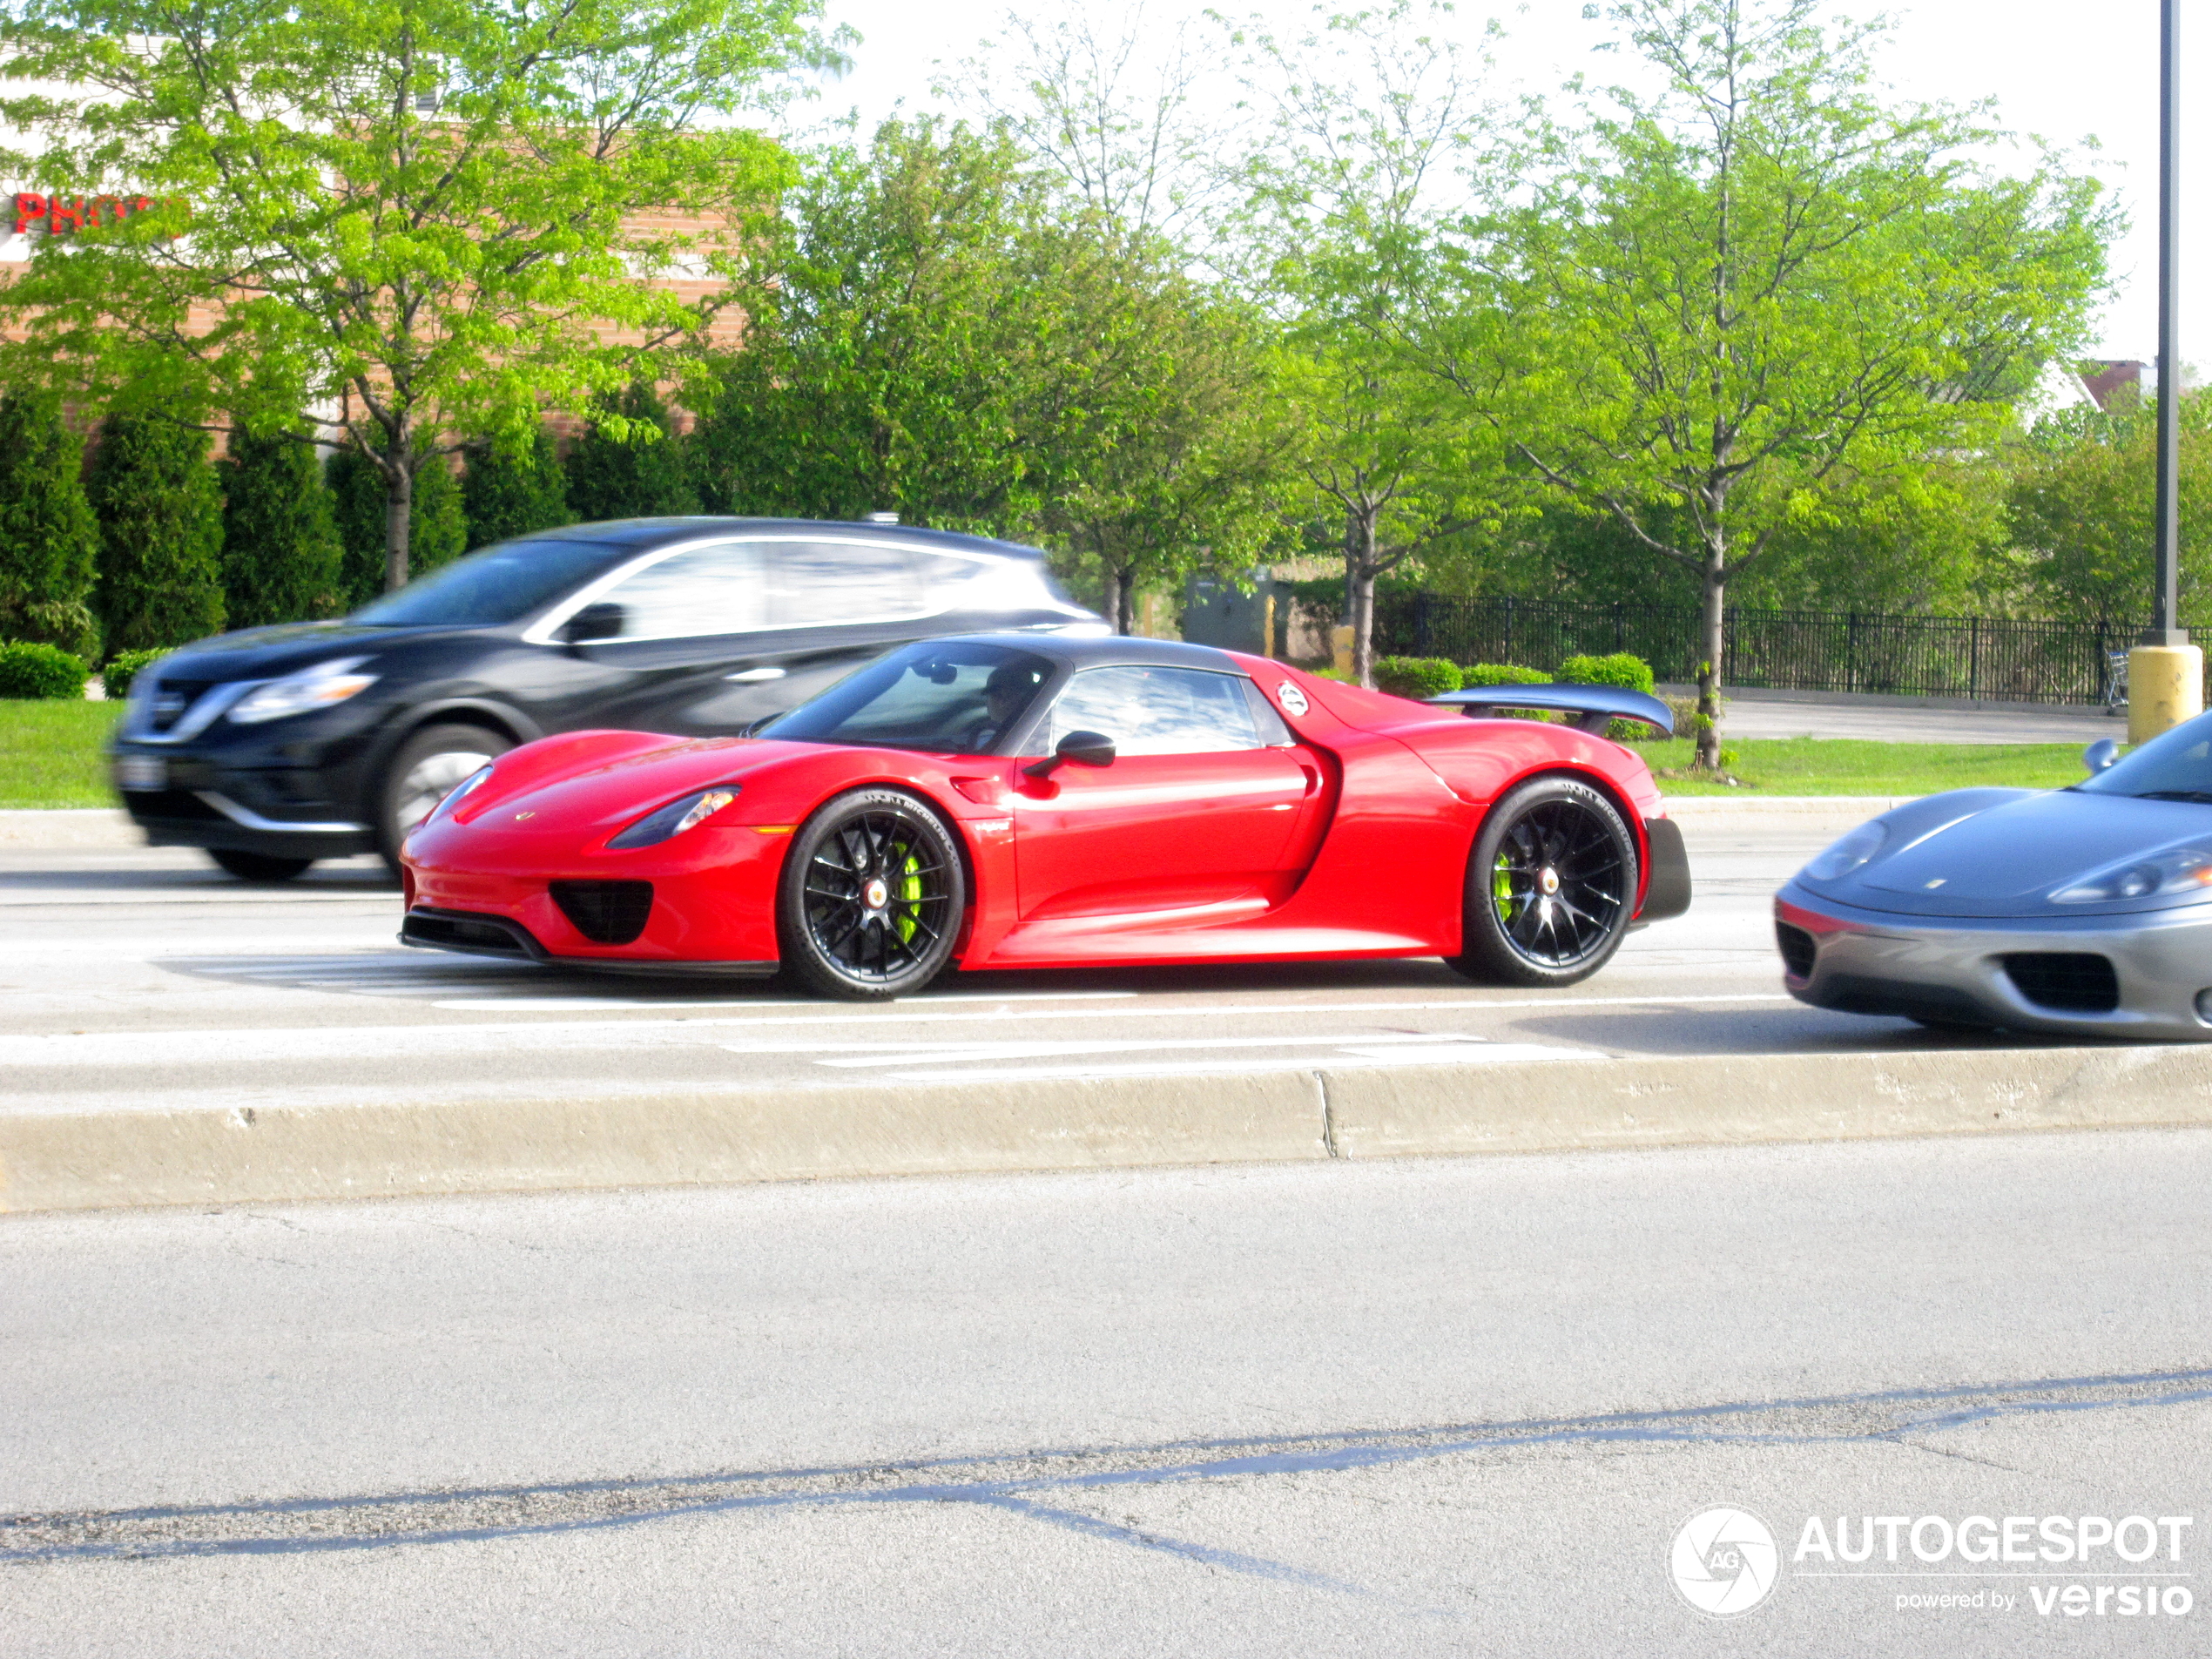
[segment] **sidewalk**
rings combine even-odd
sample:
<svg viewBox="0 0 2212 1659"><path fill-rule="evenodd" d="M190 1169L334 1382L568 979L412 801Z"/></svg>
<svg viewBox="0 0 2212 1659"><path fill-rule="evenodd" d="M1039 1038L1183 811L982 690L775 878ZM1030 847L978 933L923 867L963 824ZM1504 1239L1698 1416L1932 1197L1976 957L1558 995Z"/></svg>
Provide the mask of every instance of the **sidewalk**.
<svg viewBox="0 0 2212 1659"><path fill-rule="evenodd" d="M1962 699L1926 699L1724 688L1722 727L1725 738L1755 739L1794 738L1854 738L1920 743L2057 744L2084 745L2107 736L2126 743L2125 712L2109 717L2102 708L2027 704L1969 703ZM1694 686L1662 685L1662 695L1694 696Z"/></svg>

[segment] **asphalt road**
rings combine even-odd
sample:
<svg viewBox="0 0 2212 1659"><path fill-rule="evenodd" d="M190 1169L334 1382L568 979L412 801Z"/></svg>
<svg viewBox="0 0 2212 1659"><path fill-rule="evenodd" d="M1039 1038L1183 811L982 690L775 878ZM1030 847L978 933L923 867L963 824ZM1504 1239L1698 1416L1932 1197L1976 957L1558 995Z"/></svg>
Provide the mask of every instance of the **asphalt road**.
<svg viewBox="0 0 2212 1659"><path fill-rule="evenodd" d="M799 1088L959 1079L1246 1071L1316 1063L1383 1067L1562 1056L1942 1047L1917 1027L1809 1010L1781 992L1767 900L1787 873L1866 809L1848 804L1811 810L1684 811L1698 898L1689 916L1634 934L1608 970L1556 995L1474 987L1433 961L1109 973L961 974L934 995L881 1008L830 1004L755 984L704 986L540 970L398 947L396 894L368 860L327 866L283 888L246 887L183 850L0 850L0 999L9 1012L0 1051L9 1083L0 1110L95 1111L161 1101L229 1108L543 1094L550 1087L607 1095L761 1082Z"/></svg>
<svg viewBox="0 0 2212 1659"><path fill-rule="evenodd" d="M2212 1448L2211 1133L2140 1132L1452 1160L0 1217L0 1651L10 1656L1204 1655L2184 1654L2207 1649L2198 1586ZM1676 1593L1669 1544L1687 1519L1720 1505L1750 1511L1777 1538L1770 1594L1736 1619L1706 1618ZM1919 1560L1976 1517L2024 1517L2022 1539L2101 1516L2148 1560L1993 1566ZM1828 1536L1866 1536L1863 1516L1905 1518L1899 1561L1798 1556L1812 1516ZM2161 1615L2121 1616L2150 1588Z"/></svg>

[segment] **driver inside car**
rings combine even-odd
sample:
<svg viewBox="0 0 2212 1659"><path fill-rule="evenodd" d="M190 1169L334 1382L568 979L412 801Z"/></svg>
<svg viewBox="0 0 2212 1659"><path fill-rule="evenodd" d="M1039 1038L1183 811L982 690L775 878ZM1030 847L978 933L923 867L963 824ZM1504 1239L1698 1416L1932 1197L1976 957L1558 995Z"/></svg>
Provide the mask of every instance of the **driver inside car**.
<svg viewBox="0 0 2212 1659"><path fill-rule="evenodd" d="M981 722L971 728L963 743L969 752L986 752L999 741L1028 705L1043 675L1042 671L1019 661L1001 664L992 671L984 687L985 714Z"/></svg>

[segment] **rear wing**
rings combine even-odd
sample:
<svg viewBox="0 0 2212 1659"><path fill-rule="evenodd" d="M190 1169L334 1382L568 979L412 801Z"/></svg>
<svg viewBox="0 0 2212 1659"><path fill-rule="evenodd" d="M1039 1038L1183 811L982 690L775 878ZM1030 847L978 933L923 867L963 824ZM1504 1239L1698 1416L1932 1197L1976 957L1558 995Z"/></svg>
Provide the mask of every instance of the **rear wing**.
<svg viewBox="0 0 2212 1659"><path fill-rule="evenodd" d="M1461 708L1471 718L1487 718L1498 709L1568 713L1578 717L1575 724L1583 732L1602 734L1614 719L1637 721L1653 728L1662 735L1673 735L1673 714L1665 703L1649 694L1617 687L1554 683L1534 683L1473 688L1426 699L1434 705Z"/></svg>

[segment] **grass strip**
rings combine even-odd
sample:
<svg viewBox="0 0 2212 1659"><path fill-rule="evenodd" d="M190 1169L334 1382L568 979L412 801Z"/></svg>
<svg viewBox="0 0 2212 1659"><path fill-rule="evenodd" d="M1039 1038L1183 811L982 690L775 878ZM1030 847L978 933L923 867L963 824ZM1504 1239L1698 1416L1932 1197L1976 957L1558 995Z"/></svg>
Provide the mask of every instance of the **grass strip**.
<svg viewBox="0 0 2212 1659"><path fill-rule="evenodd" d="M57 700L0 700L0 809L109 807L118 804L110 785L102 746L124 705L114 701Z"/></svg>
<svg viewBox="0 0 2212 1659"><path fill-rule="evenodd" d="M1821 795L1917 796L1971 786L2057 787L2084 779L2080 745L1931 744L1865 739L1800 738L1730 740L1723 747L1736 757L1728 770L1743 786L1660 777L1662 794L1672 796ZM1635 745L1656 773L1689 766L1694 745L1689 738Z"/></svg>

